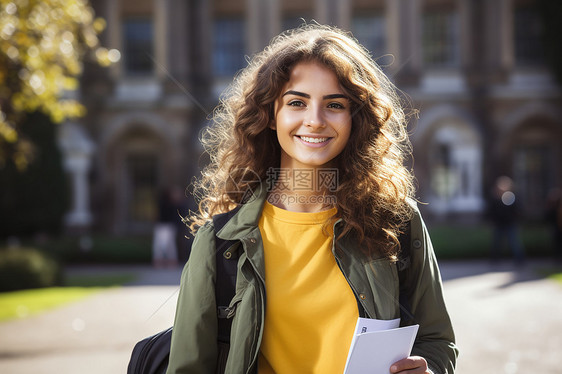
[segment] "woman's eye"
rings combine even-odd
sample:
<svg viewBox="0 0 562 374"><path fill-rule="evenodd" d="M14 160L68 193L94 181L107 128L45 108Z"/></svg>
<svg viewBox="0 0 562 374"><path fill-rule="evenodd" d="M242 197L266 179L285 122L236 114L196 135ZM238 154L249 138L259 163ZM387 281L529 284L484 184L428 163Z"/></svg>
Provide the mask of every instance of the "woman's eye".
<svg viewBox="0 0 562 374"><path fill-rule="evenodd" d="M296 107L304 106L304 103L302 101L298 100L293 100L295 101L291 101L287 104L290 106L298 106Z"/></svg>
<svg viewBox="0 0 562 374"><path fill-rule="evenodd" d="M345 109L344 105L343 105L340 103L330 103L328 106L328 108L335 109Z"/></svg>

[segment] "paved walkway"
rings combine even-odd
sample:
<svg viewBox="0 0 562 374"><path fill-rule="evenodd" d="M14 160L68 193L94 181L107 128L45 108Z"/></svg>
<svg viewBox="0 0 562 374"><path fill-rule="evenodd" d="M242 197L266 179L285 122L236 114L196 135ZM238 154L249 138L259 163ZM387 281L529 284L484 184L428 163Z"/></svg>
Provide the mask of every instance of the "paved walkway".
<svg viewBox="0 0 562 374"><path fill-rule="evenodd" d="M457 337L457 343L461 351L457 368L459 374L505 374L526 373L561 374L560 353L562 351L562 285L553 281L538 277L539 269L561 268L560 264L538 263L529 264L523 269L515 269L511 266L492 267L487 263L477 262L442 263L442 275L445 281L444 292Z"/></svg>
<svg viewBox="0 0 562 374"><path fill-rule="evenodd" d="M144 267L113 267L109 268L72 268L71 272L98 274L110 272L137 272L141 275L134 285L103 291L84 300L26 319L0 323L0 373L11 374L60 374L116 374L125 373L132 346L137 340L172 325L177 294L180 270L156 270ZM561 373L558 357L562 347L562 285L537 277L537 268L550 265L543 263L533 263L519 271L508 265L493 268L485 262L442 262L441 267L445 285L445 294L461 351L457 373L468 374Z"/></svg>

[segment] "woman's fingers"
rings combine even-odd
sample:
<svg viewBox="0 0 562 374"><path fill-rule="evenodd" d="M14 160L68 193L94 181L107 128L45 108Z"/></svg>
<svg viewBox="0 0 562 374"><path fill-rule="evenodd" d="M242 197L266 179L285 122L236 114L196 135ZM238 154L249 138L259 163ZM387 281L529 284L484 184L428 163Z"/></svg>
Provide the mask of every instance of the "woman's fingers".
<svg viewBox="0 0 562 374"><path fill-rule="evenodd" d="M407 372L412 374L416 374L429 373L428 370L427 363L425 359L419 356L411 356L401 360L393 364L390 369L390 373L396 373Z"/></svg>

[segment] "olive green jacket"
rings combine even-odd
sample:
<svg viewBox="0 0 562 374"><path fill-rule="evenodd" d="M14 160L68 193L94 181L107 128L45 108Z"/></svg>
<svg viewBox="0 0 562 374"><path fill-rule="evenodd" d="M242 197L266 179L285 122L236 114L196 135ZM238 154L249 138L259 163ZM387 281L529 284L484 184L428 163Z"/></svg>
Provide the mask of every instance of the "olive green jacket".
<svg viewBox="0 0 562 374"><path fill-rule="evenodd" d="M235 374L256 372L259 349L262 340L266 302L264 250L258 224L267 192L263 188L231 218L216 235L222 239L239 241L240 245L234 245L225 252L227 259L231 251L240 251L235 295L229 307L232 324L230 347L225 372ZM215 373L218 359L217 334L217 306L215 300L215 234L211 221L199 229L193 244L189 261L183 271L173 333L168 374ZM419 212L416 207L411 226L411 261L407 276L411 296L409 300L411 312L420 326L412 354L424 357L434 373L453 373L458 352L451 323L443 300L441 279L433 249ZM337 262L369 318L392 319L400 317L399 296L399 283L397 265L386 258L368 258L359 247L355 238L349 235L337 241L337 249L333 246L333 252ZM337 221L334 226L335 238L342 229Z"/></svg>

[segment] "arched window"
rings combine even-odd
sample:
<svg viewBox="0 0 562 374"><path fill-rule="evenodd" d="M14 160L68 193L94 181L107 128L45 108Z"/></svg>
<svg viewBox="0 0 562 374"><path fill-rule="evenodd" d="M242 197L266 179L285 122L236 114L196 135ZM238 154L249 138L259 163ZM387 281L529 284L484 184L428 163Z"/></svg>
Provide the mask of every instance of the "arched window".
<svg viewBox="0 0 562 374"><path fill-rule="evenodd" d="M480 140L478 136L469 126L453 122L445 122L435 126L431 136L429 151L430 196L428 196L429 207L434 213L439 214L469 212L478 212L483 209L482 186L482 157Z"/></svg>

